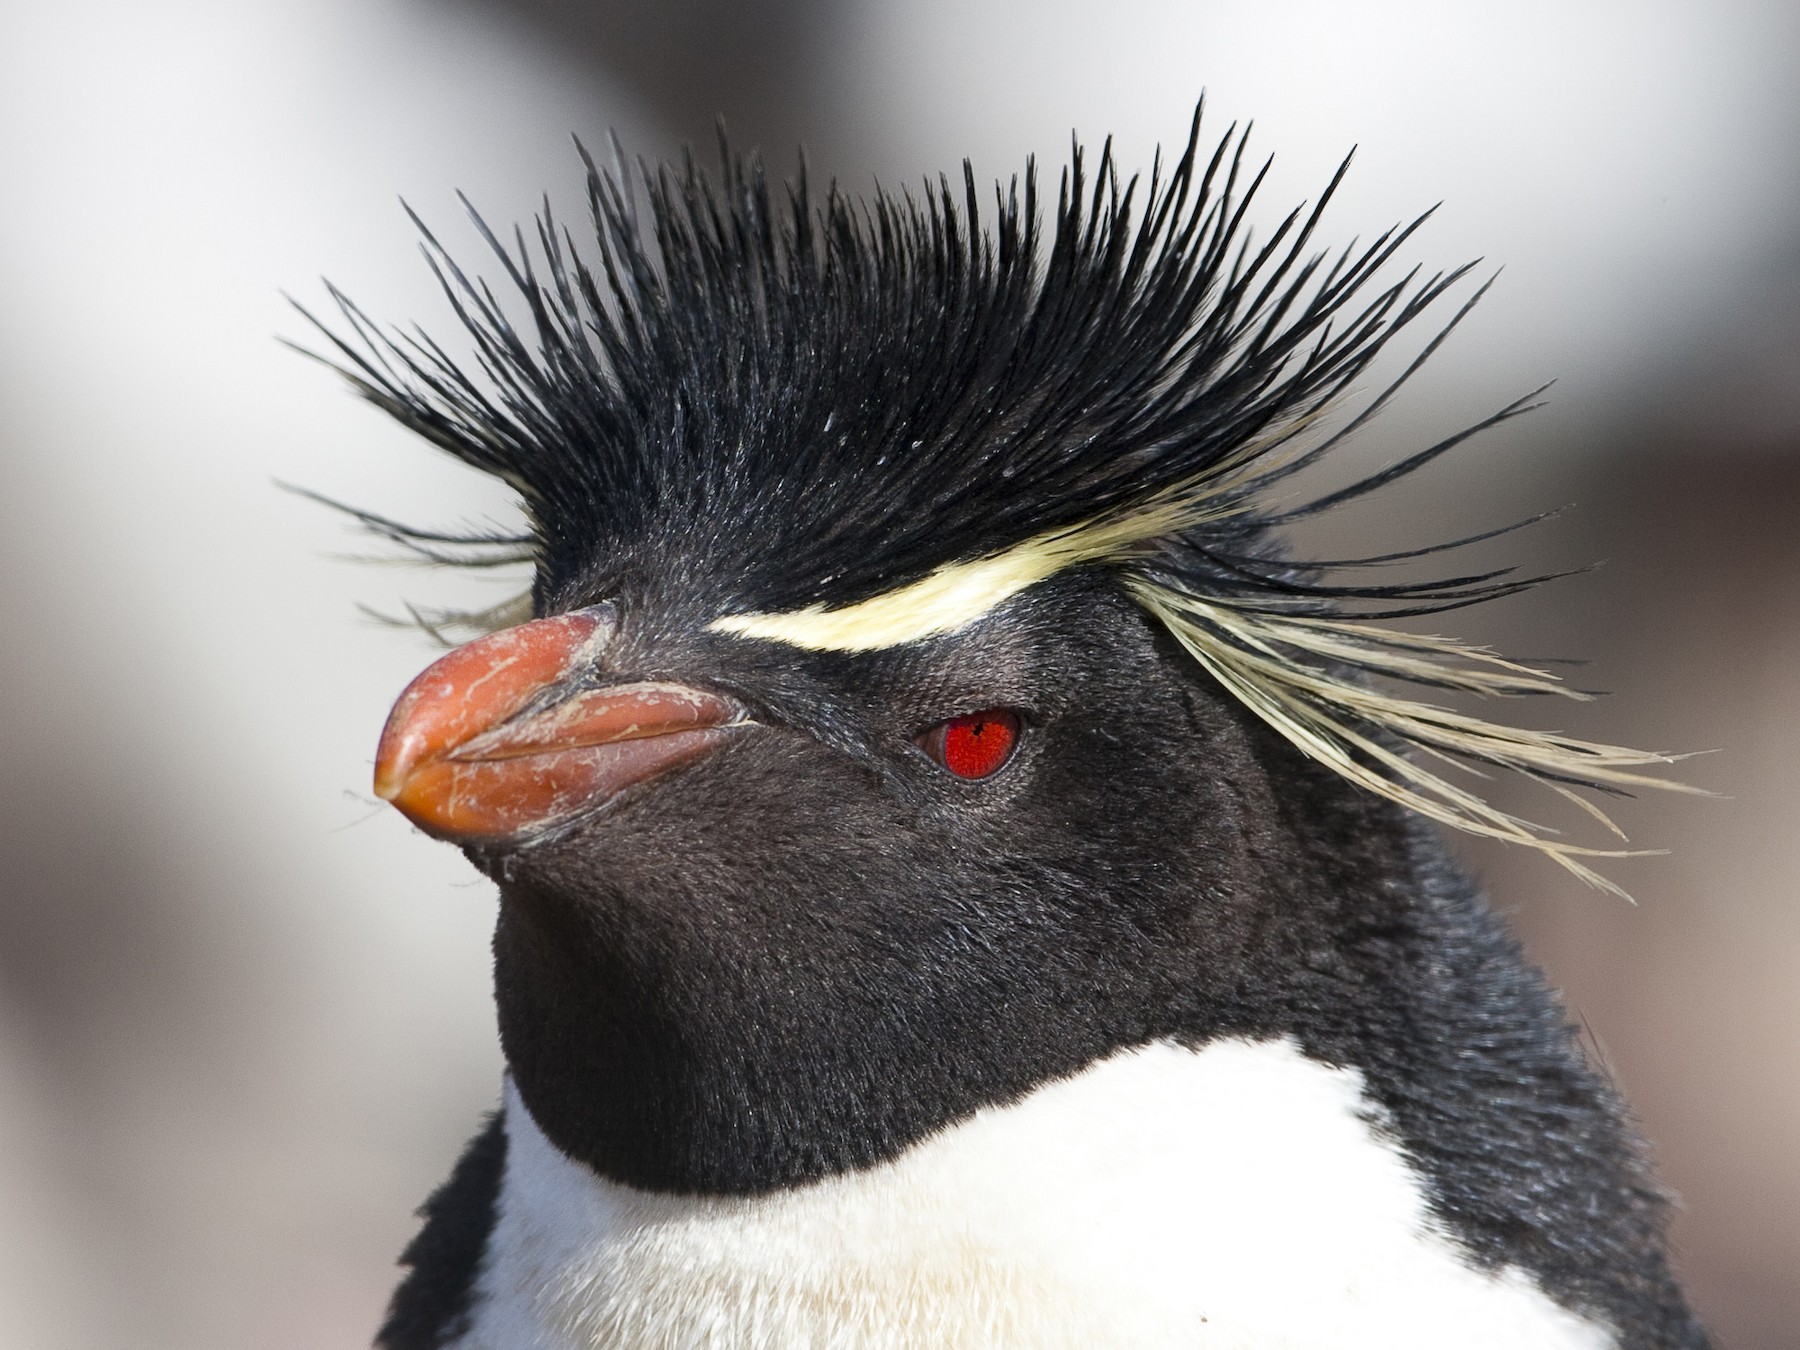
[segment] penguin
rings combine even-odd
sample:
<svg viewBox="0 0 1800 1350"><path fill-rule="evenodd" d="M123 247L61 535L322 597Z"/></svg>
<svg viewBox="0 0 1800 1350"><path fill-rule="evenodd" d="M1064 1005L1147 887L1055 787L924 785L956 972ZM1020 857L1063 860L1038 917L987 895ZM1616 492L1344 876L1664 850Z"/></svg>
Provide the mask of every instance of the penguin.
<svg viewBox="0 0 1800 1350"><path fill-rule="evenodd" d="M377 1344L385 1350L591 1350L595 1347L1182 1347L1272 1350L1692 1350L1708 1343L1670 1268L1665 1197L1620 1097L1586 1059L1557 996L1447 850L1440 825L1526 845L1598 886L1609 854L1489 805L1450 766L1518 773L1565 797L1670 786L1668 757L1485 721L1445 706L1445 694L1573 696L1550 671L1386 622L1436 614L1536 583L1507 570L1396 582L1382 567L1437 558L1471 539L1335 561L1295 555L1288 526L1383 488L1530 406L1535 395L1331 493L1294 504L1293 477L1361 432L1485 290L1466 268L1389 276L1425 218L1332 253L1312 241L1337 183L1257 240L1244 222L1262 176L1236 127L1208 145L1197 111L1182 152L1135 179L1075 146L1052 203L1031 167L988 197L969 168L909 196L772 184L755 157L586 170L595 241L586 257L546 210L531 241L488 239L511 290L505 301L423 237L476 357L460 366L433 338L385 332L338 292L326 357L377 408L516 491L530 525L519 534L432 532L359 511L363 524L434 560L532 563L530 593L485 613L421 615L433 631L472 633L401 694L378 745L375 789L427 835L455 844L498 888L493 987L506 1070L499 1106L427 1205ZM1415 331L1423 350L1392 383L1364 388L1377 355Z"/></svg>

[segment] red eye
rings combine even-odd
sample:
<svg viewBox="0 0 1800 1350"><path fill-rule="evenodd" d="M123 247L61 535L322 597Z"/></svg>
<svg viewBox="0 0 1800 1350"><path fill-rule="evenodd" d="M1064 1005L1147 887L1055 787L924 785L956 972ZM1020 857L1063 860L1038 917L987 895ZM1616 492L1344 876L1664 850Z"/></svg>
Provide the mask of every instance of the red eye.
<svg viewBox="0 0 1800 1350"><path fill-rule="evenodd" d="M998 771L1010 758L1018 740L1021 724L1017 713L1004 709L990 709L953 718L930 729L919 737L919 744L931 758L953 775L968 780L982 779Z"/></svg>

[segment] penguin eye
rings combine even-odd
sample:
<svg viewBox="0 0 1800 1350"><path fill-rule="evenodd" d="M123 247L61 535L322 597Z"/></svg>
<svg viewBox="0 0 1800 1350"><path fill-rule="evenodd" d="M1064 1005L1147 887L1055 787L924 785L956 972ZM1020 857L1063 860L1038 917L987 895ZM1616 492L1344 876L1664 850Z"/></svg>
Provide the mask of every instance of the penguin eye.
<svg viewBox="0 0 1800 1350"><path fill-rule="evenodd" d="M935 762L954 776L967 780L983 779L995 773L1008 762L1017 744L1021 727L1019 715L1008 709L990 709L951 718L921 733L917 738L920 748Z"/></svg>

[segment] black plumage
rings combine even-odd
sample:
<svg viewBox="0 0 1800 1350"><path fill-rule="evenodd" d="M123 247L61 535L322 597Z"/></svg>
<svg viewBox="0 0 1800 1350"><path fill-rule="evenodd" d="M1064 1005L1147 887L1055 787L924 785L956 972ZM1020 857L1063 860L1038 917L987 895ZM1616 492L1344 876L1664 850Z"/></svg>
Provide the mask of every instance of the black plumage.
<svg viewBox="0 0 1800 1350"><path fill-rule="evenodd" d="M358 341L337 344L346 371L371 400L455 456L516 486L528 509L540 610L571 584L588 584L597 559L653 555L709 605L761 610L853 602L1046 532L1154 501L1262 443L1266 460L1359 378L1379 352L1469 272L1469 267L1368 286L1427 217L1330 258L1308 248L1347 162L1311 210L1296 209L1264 241L1251 238L1244 216L1267 167L1246 171L1247 141L1231 133L1203 159L1199 115L1172 171L1121 185L1108 145L1091 176L1077 144L1046 229L1034 166L995 198L991 228L969 165L959 195L946 178L926 195L852 200L833 186L817 201L804 175L786 192L771 188L759 163L722 151L723 181L714 187L689 158L680 170L643 168L641 213L630 174L608 175L588 160L600 263L590 268L544 208L535 263L521 234L512 253L487 233L533 323L520 331L487 286L471 282L421 223L428 258L478 347L480 376L466 375L431 339L383 336L347 299L336 297ZM1485 576L1414 586L1308 588L1292 568L1270 569L1260 543L1269 521L1252 511L1183 536L1206 589L1420 604L1480 598L1523 583ZM1296 517L1378 487L1530 405L1529 397L1403 463L1284 517ZM1388 400L1388 389L1338 434L1248 478L1238 489L1246 501L1324 453Z"/></svg>
<svg viewBox="0 0 1800 1350"><path fill-rule="evenodd" d="M1491 737L1440 744L1382 704L1345 732L1351 769L1304 741L1311 716L1332 724L1372 673L1471 688L1457 667L1410 664L1355 625L1361 616L1434 612L1529 584L1504 572L1401 585L1366 582L1368 560L1302 563L1285 554L1278 526L1391 483L1530 399L1325 499L1277 512L1267 491L1365 425L1393 387L1321 432L1319 421L1380 353L1468 272L1377 278L1419 222L1333 256L1308 251L1324 198L1256 243L1243 226L1255 182L1238 136L1202 155L1199 121L1168 175L1121 185L1106 153L1089 180L1078 149L1045 228L1033 173L999 194L987 227L972 173L916 199L772 189L755 163L726 154L719 187L694 168L642 171L643 198L589 164L599 261L589 267L545 211L536 246L495 247L528 310L526 330L427 237L429 255L476 344L480 374L466 374L428 337L383 336L346 300L337 358L363 394L438 445L516 487L531 517L529 535L463 540L364 519L422 550L525 550L535 563L534 614L603 614L605 632L579 682L679 681L732 699L752 732L527 836L459 841L500 886L495 989L508 1068L533 1119L557 1148L604 1178L649 1192L754 1197L891 1160L944 1128L1135 1045L1289 1038L1313 1061L1358 1070L1378 1116L1423 1179L1432 1217L1479 1270L1523 1269L1561 1306L1610 1325L1622 1346L1702 1346L1665 1261L1665 1207L1614 1095L1585 1062L1555 999L1422 820L1358 780L1416 744L1506 764ZM1174 525L1056 569L954 629L859 649L770 640L720 627L733 616L839 611L1013 549L1173 509ZM397 1350L451 1343L472 1287L467 1234L491 1228L506 1139L496 1124L433 1204L381 1343ZM992 778L962 782L920 752L919 732L976 709L1014 709L1024 726L1016 755ZM1220 651L1268 655L1316 686L1288 722ZM1616 762L1583 772L1579 741L1513 764L1540 779L1619 786ZM1156 605L1163 594L1199 606L1191 625Z"/></svg>

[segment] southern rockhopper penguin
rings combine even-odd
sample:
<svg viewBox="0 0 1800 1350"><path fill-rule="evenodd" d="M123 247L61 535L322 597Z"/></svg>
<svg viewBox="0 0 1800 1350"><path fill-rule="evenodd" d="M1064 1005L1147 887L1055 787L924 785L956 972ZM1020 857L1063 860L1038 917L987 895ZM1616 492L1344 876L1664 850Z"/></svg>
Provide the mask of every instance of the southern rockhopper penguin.
<svg viewBox="0 0 1800 1350"><path fill-rule="evenodd" d="M1615 1094L1586 1062L1557 1000L1437 839L1433 821L1527 844L1596 883L1593 851L1485 803L1454 768L1513 769L1566 796L1658 784L1664 758L1446 711L1443 690L1502 696L1563 692L1551 674L1378 621L1447 610L1531 584L1510 572L1389 580L1452 543L1335 562L1294 557L1282 528L1426 465L1467 431L1322 498L1294 497L1291 477L1363 428L1394 388L1361 385L1379 351L1467 279L1467 269L1382 280L1418 223L1336 253L1313 250L1321 201L1253 240L1244 211L1259 179L1237 134L1205 147L1197 119L1184 153L1139 182L1074 157L1051 204L1028 172L990 198L969 173L914 197L770 187L756 161L588 172L598 240L586 259L546 213L533 241L492 242L515 295L505 302L425 241L477 354L468 374L428 337L384 334L341 296L331 358L370 401L518 492L531 524L521 535L433 533L362 513L370 528L440 561L531 560L531 594L487 613L422 617L489 630L432 665L400 698L379 746L376 791L498 883L495 992L507 1069L502 1104L429 1204L378 1343L389 1350L688 1346L1703 1347L1666 1260L1666 1207Z"/></svg>

